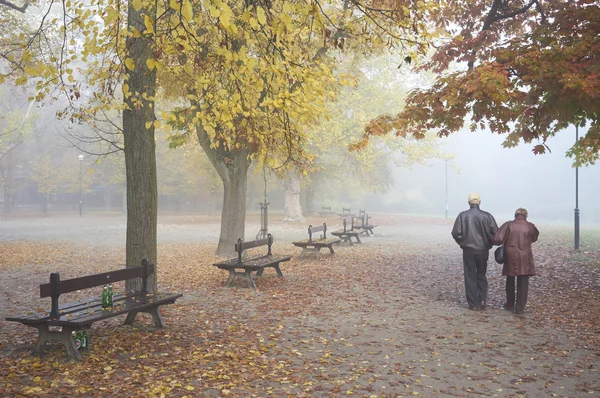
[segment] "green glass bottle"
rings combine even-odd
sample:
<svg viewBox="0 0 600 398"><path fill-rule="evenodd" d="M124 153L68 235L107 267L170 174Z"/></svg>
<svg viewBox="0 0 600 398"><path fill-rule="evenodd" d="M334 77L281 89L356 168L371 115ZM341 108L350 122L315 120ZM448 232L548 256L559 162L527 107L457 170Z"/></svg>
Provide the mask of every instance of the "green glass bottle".
<svg viewBox="0 0 600 398"><path fill-rule="evenodd" d="M107 308L108 306L108 287L105 285L104 285L102 293L102 308L103 310Z"/></svg>
<svg viewBox="0 0 600 398"><path fill-rule="evenodd" d="M109 284L108 289L108 303L107 301L108 307L112 309L113 305L113 291L112 284Z"/></svg>
<svg viewBox="0 0 600 398"><path fill-rule="evenodd" d="M81 349L87 349L88 347L88 339L87 332L86 330L82 330L80 335Z"/></svg>

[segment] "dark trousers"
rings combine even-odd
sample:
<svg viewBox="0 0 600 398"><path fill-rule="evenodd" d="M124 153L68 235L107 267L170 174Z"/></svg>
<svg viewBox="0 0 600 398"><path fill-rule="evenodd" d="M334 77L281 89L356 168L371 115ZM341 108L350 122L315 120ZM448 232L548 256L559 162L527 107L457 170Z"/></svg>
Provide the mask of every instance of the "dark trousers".
<svg viewBox="0 0 600 398"><path fill-rule="evenodd" d="M476 251L465 249L463 251L463 261L465 285L466 296L469 307L478 307L487 301L488 284L486 275L487 269L487 263L489 256L489 251Z"/></svg>
<svg viewBox="0 0 600 398"><path fill-rule="evenodd" d="M529 276L507 276L506 285L506 291L507 301L505 305L506 309L514 308L516 313L523 313L527 301L529 282ZM516 293L516 297L515 294L515 277L516 279Z"/></svg>

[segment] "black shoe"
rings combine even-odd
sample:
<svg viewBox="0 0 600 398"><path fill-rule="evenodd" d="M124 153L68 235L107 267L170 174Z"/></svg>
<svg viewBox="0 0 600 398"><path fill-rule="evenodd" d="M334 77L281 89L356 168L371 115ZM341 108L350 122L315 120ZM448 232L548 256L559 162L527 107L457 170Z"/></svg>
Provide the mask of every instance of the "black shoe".
<svg viewBox="0 0 600 398"><path fill-rule="evenodd" d="M481 309L479 310L485 310L487 307L486 301L482 301L479 308Z"/></svg>
<svg viewBox="0 0 600 398"><path fill-rule="evenodd" d="M505 310L512 311L514 310L514 305L510 305L507 303L505 303L502 308Z"/></svg>
<svg viewBox="0 0 600 398"><path fill-rule="evenodd" d="M480 307L474 306L469 306L469 309L473 311L479 311L480 309Z"/></svg>

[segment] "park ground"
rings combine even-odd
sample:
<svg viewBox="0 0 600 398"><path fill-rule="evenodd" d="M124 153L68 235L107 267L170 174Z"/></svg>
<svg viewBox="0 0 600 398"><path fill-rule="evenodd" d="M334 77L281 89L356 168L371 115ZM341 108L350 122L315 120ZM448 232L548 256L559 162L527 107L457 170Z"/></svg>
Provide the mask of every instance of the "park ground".
<svg viewBox="0 0 600 398"><path fill-rule="evenodd" d="M184 297L161 311L167 327L156 331L145 317L134 327L121 326L122 318L94 324L90 334L91 345L79 363L68 361L61 345L50 344L41 358L31 355L37 331L17 323L4 321L4 317L50 307L47 301L39 299L38 285L47 281L51 272L60 271L62 279L121 268L125 257L125 218L115 214L87 214L81 218L59 214L5 217L0 222L0 396L160 397L249 396L332 397L400 397L404 396L441 397L577 397L600 396L600 228L582 229L582 251L573 251L571 228L539 224L541 237L533 247L538 274L531 282L529 302L523 317L500 309L504 300L502 268L490 259L488 267L489 307L486 311L468 311L464 296L461 252L450 236L451 220L373 213L376 236L365 238L362 245L336 247L336 257L301 258L291 241L305 238L307 225L280 222L281 215L271 214L270 232L275 236L274 254L294 254L292 261L281 264L285 277L279 279L271 269L256 281L258 292L243 287L225 288L226 272L212 266L220 227L218 217L173 214L159 215L158 277L160 290L184 293ZM260 227L257 214L249 216L247 236L254 236ZM326 220L332 229L341 225L334 217ZM324 221L316 217L307 221L317 224Z"/></svg>

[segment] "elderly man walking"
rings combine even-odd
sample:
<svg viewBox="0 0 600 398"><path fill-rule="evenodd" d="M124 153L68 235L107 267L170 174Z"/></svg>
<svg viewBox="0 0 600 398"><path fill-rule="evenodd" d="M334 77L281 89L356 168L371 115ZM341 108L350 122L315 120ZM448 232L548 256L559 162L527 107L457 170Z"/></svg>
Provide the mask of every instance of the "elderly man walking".
<svg viewBox="0 0 600 398"><path fill-rule="evenodd" d="M486 274L489 251L493 247L492 238L498 229L496 221L490 213L480 210L481 199L477 193L471 193L468 198L469 209L460 213L456 219L451 233L453 238L463 250L463 261L466 297L470 310L482 310L486 308L488 285Z"/></svg>

